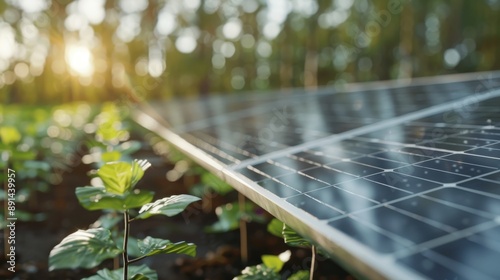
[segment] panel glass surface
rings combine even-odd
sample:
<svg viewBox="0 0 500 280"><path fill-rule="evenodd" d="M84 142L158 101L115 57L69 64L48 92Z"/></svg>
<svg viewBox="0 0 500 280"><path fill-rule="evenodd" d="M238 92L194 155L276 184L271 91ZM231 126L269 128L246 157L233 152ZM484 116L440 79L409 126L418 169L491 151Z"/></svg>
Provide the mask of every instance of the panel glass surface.
<svg viewBox="0 0 500 280"><path fill-rule="evenodd" d="M262 95L251 99L217 98L197 102L178 103L172 112L162 111L164 117L180 112L171 129L190 143L221 163L228 171L249 180L252 189L263 190L262 195L271 194L277 205L290 210L288 214L292 216L309 217L320 222L325 227L309 229L311 233L317 231L339 247L332 233L341 233L373 255L393 260L390 266L373 268L391 276L390 270L401 267L420 276L435 279L496 279L500 274L500 267L496 263L500 256L500 78L492 78L486 81L477 80L434 84L425 84L340 92L333 90L316 94Z"/></svg>

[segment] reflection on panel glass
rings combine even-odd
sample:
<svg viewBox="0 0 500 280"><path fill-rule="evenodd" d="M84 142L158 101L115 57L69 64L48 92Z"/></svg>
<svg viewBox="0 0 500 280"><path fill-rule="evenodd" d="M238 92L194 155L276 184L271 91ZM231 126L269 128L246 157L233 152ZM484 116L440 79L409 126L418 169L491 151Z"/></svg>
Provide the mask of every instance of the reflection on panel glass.
<svg viewBox="0 0 500 280"><path fill-rule="evenodd" d="M326 227L310 229L328 239L332 230L342 233L374 254L387 254L400 265L431 279L496 279L500 273L500 266L496 265L500 257L500 171L500 97L492 97L482 102L475 98L488 90L494 96L499 94L494 89L478 88L478 81L455 83L427 84L346 92L324 91L320 94L271 95L255 97L210 98L200 101L174 103L160 113L173 125L174 131L226 167L251 181L251 189L263 196L271 196L272 200L290 213L278 213L314 220ZM430 110L439 107L439 113ZM460 103L450 103L461 99Z"/></svg>
<svg viewBox="0 0 500 280"><path fill-rule="evenodd" d="M300 195L289 198L287 198L286 201L294 206L303 210L310 214L317 219L324 220L336 217L342 214L340 211L326 205L322 203L320 203L316 200L306 195Z"/></svg>
<svg viewBox="0 0 500 280"><path fill-rule="evenodd" d="M330 222L329 225L341 231L352 238L380 253L385 254L405 249L410 244L406 244L402 241L398 241L384 234L370 226L351 218L347 217L341 219Z"/></svg>
<svg viewBox="0 0 500 280"><path fill-rule="evenodd" d="M496 197L492 197L485 195L475 193L464 190L457 188L445 188L426 194L427 196L439 199L463 207L477 211L481 211L486 215L500 215L500 198Z"/></svg>
<svg viewBox="0 0 500 280"><path fill-rule="evenodd" d="M355 214L355 216L366 222L371 224L391 234L393 234L407 241L412 242L412 244L417 244L422 243L445 235L448 233L444 229L437 226L415 218L415 217L410 216L386 207L380 207L370 211L366 211Z"/></svg>

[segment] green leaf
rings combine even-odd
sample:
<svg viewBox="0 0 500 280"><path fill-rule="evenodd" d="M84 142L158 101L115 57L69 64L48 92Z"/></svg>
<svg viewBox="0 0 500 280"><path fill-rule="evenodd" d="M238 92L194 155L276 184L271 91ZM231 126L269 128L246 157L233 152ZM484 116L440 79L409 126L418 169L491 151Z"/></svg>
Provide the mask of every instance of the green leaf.
<svg viewBox="0 0 500 280"><path fill-rule="evenodd" d="M262 264L259 265L247 267L243 270L241 271L242 275L238 276L233 279L238 280L281 280L281 276L273 269L266 266Z"/></svg>
<svg viewBox="0 0 500 280"><path fill-rule="evenodd" d="M122 195L111 194L103 187L85 186L87 187L78 187L75 189L75 193L81 205L88 210L100 210L104 209L121 210L136 208L138 208L152 201L155 192L144 190L139 190L137 189Z"/></svg>
<svg viewBox="0 0 500 280"><path fill-rule="evenodd" d="M112 162L120 160L121 156L121 153L117 151L113 151L109 152L106 152L102 153L101 157L101 161L105 163L110 162Z"/></svg>
<svg viewBox="0 0 500 280"><path fill-rule="evenodd" d="M145 265L139 266L128 266L129 272L128 270L128 275L132 275L129 279L136 280L158 280L157 272L151 269ZM123 268L111 271L107 268L98 271L96 275L86 278L81 279L83 280L123 280Z"/></svg>
<svg viewBox="0 0 500 280"><path fill-rule="evenodd" d="M205 185L209 187L219 194L224 195L234 190L231 186L220 179L211 173L207 172L205 172L201 177L201 182Z"/></svg>
<svg viewBox="0 0 500 280"><path fill-rule="evenodd" d="M120 195L123 194L131 188L132 166L130 163L124 162L108 162L97 171L98 176L102 179L107 192Z"/></svg>
<svg viewBox="0 0 500 280"><path fill-rule="evenodd" d="M103 182L107 192L120 195L126 193L124 192L130 191L143 176L145 170L151 166L149 162L145 160L136 160L131 163L123 162L108 162L97 171L97 175L100 177Z"/></svg>
<svg viewBox="0 0 500 280"><path fill-rule="evenodd" d="M33 151L24 151L14 150L12 154L12 158L19 161L23 161L32 160L36 158L36 153Z"/></svg>
<svg viewBox="0 0 500 280"><path fill-rule="evenodd" d="M254 203L248 202L244 204L244 210L240 212L240 208L238 203L230 203L220 206L216 208L216 214L219 220L213 224L204 228L205 231L210 233L219 232L227 232L233 230L238 229L240 225L240 220L243 219L250 221L264 222L265 218L257 213L257 207Z"/></svg>
<svg viewBox="0 0 500 280"><path fill-rule="evenodd" d="M149 280L150 278L142 274L136 274L132 276L131 280Z"/></svg>
<svg viewBox="0 0 500 280"><path fill-rule="evenodd" d="M190 203L200 200L200 198L190 195L182 194L180 195L175 195L158 200L152 203L149 203L145 205L140 209L138 218L143 219L147 218L153 215L165 215L170 217L178 214L184 210Z"/></svg>
<svg viewBox="0 0 500 280"><path fill-rule="evenodd" d="M280 238L283 238L283 233L282 235L284 224L284 223L278 219L275 218L271 220L267 227L268 232Z"/></svg>
<svg viewBox="0 0 500 280"><path fill-rule="evenodd" d="M148 169L151 165L147 160L135 160L132 164L131 186L133 188L137 183L143 176L144 175L144 171Z"/></svg>
<svg viewBox="0 0 500 280"><path fill-rule="evenodd" d="M100 264L103 260L115 257L117 255L123 251L118 248L111 238L111 233L108 229L100 228L95 229L81 230L71 234L65 238L57 245L52 249L49 255L49 270L68 268L72 268L73 269L78 267L85 268L91 268Z"/></svg>
<svg viewBox="0 0 500 280"><path fill-rule="evenodd" d="M19 142L21 139L21 135L17 128L9 126L3 126L5 127L0 127L0 138L2 142L3 143L7 145Z"/></svg>
<svg viewBox="0 0 500 280"><path fill-rule="evenodd" d="M91 226L93 228L97 228L101 227L103 228L110 229L123 220L123 215L118 214L115 212L111 213L107 213L100 216ZM116 243L119 244L121 243Z"/></svg>
<svg viewBox="0 0 500 280"><path fill-rule="evenodd" d="M218 221L211 225L204 228L205 232L211 233L218 232L227 232L233 230L238 229L240 224L241 214L238 207L238 204L234 203L228 203L228 204L217 207L215 211L218 218Z"/></svg>
<svg viewBox="0 0 500 280"><path fill-rule="evenodd" d="M310 271L306 270L300 270L289 277L288 280L309 280L310 278Z"/></svg>
<svg viewBox="0 0 500 280"><path fill-rule="evenodd" d="M154 238L148 236L143 240L139 240L138 245L141 252L144 256L151 256L159 254L167 254L171 253L180 254L185 254L193 257L196 256L196 246L192 243L187 243L184 241L173 243L171 241L162 239Z"/></svg>
<svg viewBox="0 0 500 280"><path fill-rule="evenodd" d="M262 255L261 259L262 259L264 265L267 267L272 269L276 272L277 272L281 271L282 267L283 267L284 263L280 258L279 256L271 255Z"/></svg>
<svg viewBox="0 0 500 280"><path fill-rule="evenodd" d="M138 245L139 241L136 237L129 236L128 241L127 251L128 255L135 258L140 257L143 255ZM123 244L123 231L119 233L119 235L114 238L116 244Z"/></svg>
<svg viewBox="0 0 500 280"><path fill-rule="evenodd" d="M311 247L312 245L309 241L305 239L287 225L285 224L283 228L283 232L282 232L284 240L285 243L291 246L302 247L302 246Z"/></svg>

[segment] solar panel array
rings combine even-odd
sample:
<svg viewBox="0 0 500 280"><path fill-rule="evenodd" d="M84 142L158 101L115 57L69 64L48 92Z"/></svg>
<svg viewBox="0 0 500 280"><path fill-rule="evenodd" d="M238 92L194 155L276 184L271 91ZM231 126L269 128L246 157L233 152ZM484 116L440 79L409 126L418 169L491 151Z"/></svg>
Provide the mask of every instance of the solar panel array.
<svg viewBox="0 0 500 280"><path fill-rule="evenodd" d="M190 102L182 101L156 105L157 112L173 124L166 129L181 140L172 142L195 157L203 164L233 184L240 191L303 234L309 236L336 258L369 277L376 275L388 278L477 279L497 279L500 275L500 183L500 73L483 73L423 80L405 86L373 84L340 91L333 88L325 88L315 92L283 94L271 93L212 98ZM137 121L154 130L160 130L154 120L143 115Z"/></svg>

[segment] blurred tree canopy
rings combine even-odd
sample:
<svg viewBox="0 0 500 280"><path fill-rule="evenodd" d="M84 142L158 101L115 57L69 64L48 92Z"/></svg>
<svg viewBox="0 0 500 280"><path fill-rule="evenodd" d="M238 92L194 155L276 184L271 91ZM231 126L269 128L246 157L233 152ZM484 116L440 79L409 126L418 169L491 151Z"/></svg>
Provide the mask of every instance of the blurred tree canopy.
<svg viewBox="0 0 500 280"><path fill-rule="evenodd" d="M205 94L211 92L259 91L269 89L296 87L312 88L324 85L339 85L352 82L404 78L462 72L500 69L500 0L455 1L435 0L419 1L401 0L182 0L5 0L0 2L0 100L4 102L49 103L83 100L95 102L120 98L153 99Z"/></svg>

